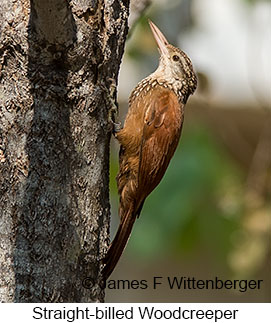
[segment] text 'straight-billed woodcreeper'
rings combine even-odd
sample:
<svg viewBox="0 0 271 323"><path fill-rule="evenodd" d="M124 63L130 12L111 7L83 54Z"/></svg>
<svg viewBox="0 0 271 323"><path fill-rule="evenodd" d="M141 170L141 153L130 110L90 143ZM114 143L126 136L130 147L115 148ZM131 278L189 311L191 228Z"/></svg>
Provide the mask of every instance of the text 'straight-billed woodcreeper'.
<svg viewBox="0 0 271 323"><path fill-rule="evenodd" d="M169 44L163 34L151 21L150 26L158 46L160 54L160 61L157 70L140 82L132 92L129 101L129 108L123 128L114 133L120 144L119 171L117 178L117 182L120 199L119 209L120 223L115 237L109 248L104 260L103 276L105 280L109 277L116 265L125 247L135 221L139 215L146 197L151 193L161 180L177 147L181 133L184 116L184 108L188 98L196 90L197 80L191 61L183 51Z"/></svg>

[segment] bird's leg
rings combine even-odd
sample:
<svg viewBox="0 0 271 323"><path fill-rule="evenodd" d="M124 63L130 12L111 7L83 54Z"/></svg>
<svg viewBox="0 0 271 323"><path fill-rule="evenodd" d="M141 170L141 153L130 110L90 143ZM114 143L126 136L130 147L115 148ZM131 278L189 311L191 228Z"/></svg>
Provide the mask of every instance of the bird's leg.
<svg viewBox="0 0 271 323"><path fill-rule="evenodd" d="M108 99L110 106L110 108L108 112L108 121L112 126L112 130L113 134L115 134L121 130L122 128L121 122L116 122L116 114L118 114L118 106L116 101L114 97L115 97L116 88L116 84L114 80L114 79L111 78L107 79L111 82L108 93Z"/></svg>
<svg viewBox="0 0 271 323"><path fill-rule="evenodd" d="M113 134L114 134L118 133L122 128L121 122L115 122L115 115L118 114L118 108L114 100L112 100L111 107L108 112L108 122L112 125L113 129L112 128Z"/></svg>

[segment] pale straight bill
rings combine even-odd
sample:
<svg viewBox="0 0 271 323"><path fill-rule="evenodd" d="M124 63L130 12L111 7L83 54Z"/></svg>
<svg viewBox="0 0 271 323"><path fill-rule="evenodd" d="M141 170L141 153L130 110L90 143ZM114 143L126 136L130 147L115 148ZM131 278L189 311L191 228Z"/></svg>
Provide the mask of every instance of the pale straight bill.
<svg viewBox="0 0 271 323"><path fill-rule="evenodd" d="M0 322L18 322L22 323L41 322L73 322L77 323L98 321L96 322L136 322L146 320L152 322L163 322L174 321L187 322L191 321L196 322L223 323L227 322L250 323L260 322L261 323L271 323L271 305L267 303L241 303L145 303L114 303L94 304L82 303L78 304L72 303L53 304L37 303L29 304L0 304Z"/></svg>

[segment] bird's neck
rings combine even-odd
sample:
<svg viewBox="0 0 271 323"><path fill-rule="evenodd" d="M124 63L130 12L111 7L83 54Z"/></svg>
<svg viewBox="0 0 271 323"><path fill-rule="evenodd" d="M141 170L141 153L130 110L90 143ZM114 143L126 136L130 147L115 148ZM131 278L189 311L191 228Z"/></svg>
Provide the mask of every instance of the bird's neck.
<svg viewBox="0 0 271 323"><path fill-rule="evenodd" d="M151 74L147 77L138 83L138 84L132 92L130 97L129 102L131 102L142 92L147 92L153 88L157 86L161 86L165 88L167 88L173 91L174 91L180 102L185 104L189 95L189 90L188 86L185 81L186 80L177 79L163 75L159 69L159 67L155 72Z"/></svg>

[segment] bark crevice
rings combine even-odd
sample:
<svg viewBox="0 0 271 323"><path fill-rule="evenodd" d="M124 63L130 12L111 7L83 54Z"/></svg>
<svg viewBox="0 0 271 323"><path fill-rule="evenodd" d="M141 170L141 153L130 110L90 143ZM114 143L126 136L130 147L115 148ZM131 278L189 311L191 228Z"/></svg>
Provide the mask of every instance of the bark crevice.
<svg viewBox="0 0 271 323"><path fill-rule="evenodd" d="M112 2L76 0L68 2L63 0L32 0L30 8L27 0L16 1L4 0L0 4L0 19L4 22L0 26L0 115L0 213L0 247L0 300L4 302L101 302L104 297L103 284L100 280L100 261L106 250L109 236L109 152L110 134L107 115L111 105L109 97L112 93L110 87L112 80L116 83L127 31L128 2L114 9ZM114 10L121 10L120 15L115 15ZM110 40L113 34L117 41Z"/></svg>

